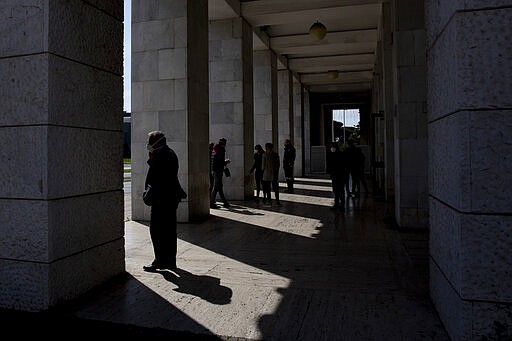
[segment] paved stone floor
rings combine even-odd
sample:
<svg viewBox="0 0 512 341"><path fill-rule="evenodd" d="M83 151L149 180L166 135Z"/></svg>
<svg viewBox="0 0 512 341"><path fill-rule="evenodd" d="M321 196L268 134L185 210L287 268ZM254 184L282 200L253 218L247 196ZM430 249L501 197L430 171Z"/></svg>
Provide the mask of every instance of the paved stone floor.
<svg viewBox="0 0 512 341"><path fill-rule="evenodd" d="M117 335L160 336L177 339L268 340L449 340L428 295L428 235L426 231L397 230L390 221L391 213L385 203L365 194L347 200L345 213L331 209L332 195L329 180L300 178L297 182L295 194L281 193L282 207L270 207L254 202L232 202L232 208L211 210L211 218L202 222L178 225L178 271L144 272L142 266L152 261L153 256L147 223L126 220L126 266L127 274L90 293L66 309L67 324L81 326L83 335L98 330L115 331Z"/></svg>

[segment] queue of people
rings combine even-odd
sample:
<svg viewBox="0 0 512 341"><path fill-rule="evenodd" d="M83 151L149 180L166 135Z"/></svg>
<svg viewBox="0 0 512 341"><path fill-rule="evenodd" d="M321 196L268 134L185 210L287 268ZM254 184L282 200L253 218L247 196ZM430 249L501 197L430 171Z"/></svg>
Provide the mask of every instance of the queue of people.
<svg viewBox="0 0 512 341"><path fill-rule="evenodd" d="M363 185L365 192L369 192L367 186L364 176L364 171L365 157L361 149L355 146L353 141L349 140L347 148L341 151L337 142L332 142L326 158L327 172L331 179L334 198L334 203L333 208L338 208L344 212L344 199L350 197L359 197L361 190L361 184Z"/></svg>
<svg viewBox="0 0 512 341"><path fill-rule="evenodd" d="M144 203L151 207L150 234L154 252L154 260L142 268L146 271L157 271L163 269L176 270L177 236L176 230L177 220L176 211L181 200L187 198L186 192L182 189L178 177L179 162L176 153L167 145L164 133L160 131L151 131L148 135L147 147L149 158L147 162L149 167L146 177L143 199ZM349 145L344 151L340 151L338 144L333 142L327 156L327 171L331 178L335 202L333 207L344 210L345 188L348 196L357 196L361 189L361 183L367 192L366 182L364 180L364 154L349 140ZM275 205L280 206L279 193L279 180L280 160L279 153L275 151L273 143L267 142L264 150L260 144L255 145L254 161L249 173L255 175L256 189L256 198L259 202L260 191L264 204L272 206L271 191L274 191ZM223 176L229 177L230 173L227 166L231 161L226 155L227 140L223 137L216 143L210 143L209 147L210 167L210 208L217 208L216 199L218 193L225 209L231 207L223 192ZM290 140L286 139L284 143L283 167L287 184L287 193L294 193L294 186L293 168L296 155L295 149ZM349 191L349 178L352 178L352 191Z"/></svg>

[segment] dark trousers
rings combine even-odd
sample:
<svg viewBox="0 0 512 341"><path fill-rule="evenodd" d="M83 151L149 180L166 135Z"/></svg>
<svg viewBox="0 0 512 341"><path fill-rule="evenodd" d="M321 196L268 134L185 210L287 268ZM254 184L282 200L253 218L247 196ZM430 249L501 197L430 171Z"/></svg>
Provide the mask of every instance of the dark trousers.
<svg viewBox="0 0 512 341"><path fill-rule="evenodd" d="M293 193L294 178L293 173L293 166L286 165L288 166L283 166L283 168L287 185L287 189L289 193Z"/></svg>
<svg viewBox="0 0 512 341"><path fill-rule="evenodd" d="M345 185L343 176L338 176L336 177L331 177L332 181L332 188L334 195L334 205L337 206L344 206L345 195L344 194L344 189Z"/></svg>
<svg viewBox="0 0 512 341"><path fill-rule="evenodd" d="M270 202L271 200L271 185L274 192L276 201L279 202L279 183L278 179L276 179L272 181L262 181L263 189L263 197L264 201L266 201Z"/></svg>
<svg viewBox="0 0 512 341"><path fill-rule="evenodd" d="M263 173L260 169L260 171L255 171L255 181L256 185L257 197L259 197L259 194L262 189L262 181Z"/></svg>
<svg viewBox="0 0 512 341"><path fill-rule="evenodd" d="M176 209L165 205L163 206L151 206L150 234L153 246L155 259L154 261L155 265L166 265L174 267L176 265L177 243L177 222Z"/></svg>
<svg viewBox="0 0 512 341"><path fill-rule="evenodd" d="M227 203L223 190L223 173L222 171L218 172L214 171L215 172L212 172L214 180L213 188L211 194L210 199L210 203L211 205L215 204L217 193L218 193L223 203Z"/></svg>

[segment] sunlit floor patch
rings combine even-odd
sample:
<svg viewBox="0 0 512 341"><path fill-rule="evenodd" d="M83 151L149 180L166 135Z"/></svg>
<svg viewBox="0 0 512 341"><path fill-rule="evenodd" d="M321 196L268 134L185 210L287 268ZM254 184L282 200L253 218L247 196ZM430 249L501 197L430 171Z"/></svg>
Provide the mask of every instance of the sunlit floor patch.
<svg viewBox="0 0 512 341"><path fill-rule="evenodd" d="M320 220L306 217L299 215L292 215L270 210L259 209L233 205L231 210L211 210L210 214L222 218L245 223L265 228L309 238L314 238L322 224ZM243 213L239 213L241 209Z"/></svg>

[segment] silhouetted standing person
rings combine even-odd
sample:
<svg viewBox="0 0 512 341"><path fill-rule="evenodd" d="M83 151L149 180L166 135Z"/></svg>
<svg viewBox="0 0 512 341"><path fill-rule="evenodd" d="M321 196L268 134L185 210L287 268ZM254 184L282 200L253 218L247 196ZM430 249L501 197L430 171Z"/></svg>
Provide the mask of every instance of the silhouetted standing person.
<svg viewBox="0 0 512 341"><path fill-rule="evenodd" d="M294 193L294 177L293 173L294 163L296 156L296 151L290 140L286 139L284 143L283 167L283 168L287 185L286 193Z"/></svg>
<svg viewBox="0 0 512 341"><path fill-rule="evenodd" d="M353 179L352 187L354 195L359 196L361 191L361 184L363 185L365 192L369 192L367 186L364 176L365 161L365 157L360 147L356 147L355 149L354 162L353 171L355 175Z"/></svg>
<svg viewBox="0 0 512 341"><path fill-rule="evenodd" d="M210 182L209 193L211 193L213 188L214 180L213 174L212 171L212 158L213 148L215 144L216 143L212 142L209 145L209 174Z"/></svg>
<svg viewBox="0 0 512 341"><path fill-rule="evenodd" d="M218 193L222 201L225 208L231 207L226 199L223 190L223 182L224 170L225 166L232 161L226 158L226 142L227 142L225 138L221 138L218 143L214 145L211 159L211 163L212 173L214 180L213 188L211 192L210 199L210 208L218 208L215 202L217 194Z"/></svg>
<svg viewBox="0 0 512 341"><path fill-rule="evenodd" d="M150 226L150 234L155 256L154 261L150 264L143 267L144 271L153 271L159 269L176 269L177 239L177 220L176 211L180 200L179 196L179 182L177 177L179 165L177 156L173 150L167 146L165 137L163 133L159 131L153 131L148 134L148 143L147 148L149 152L149 158L147 162L149 167L145 182L146 188L151 187L152 196Z"/></svg>
<svg viewBox="0 0 512 341"><path fill-rule="evenodd" d="M271 185L275 193L276 205L280 206L279 195L279 185L278 181L280 164L279 155L273 151L273 143L265 143L265 152L263 155L262 160L263 178L262 176L263 186L263 191L264 197L263 202L266 203L271 204Z"/></svg>
<svg viewBox="0 0 512 341"><path fill-rule="evenodd" d="M265 153L261 145L258 144L255 146L254 161L249 173L251 174L254 172L255 181L256 185L256 200L259 201L259 198L260 192L262 188L262 179L263 175L262 162L263 154Z"/></svg>
<svg viewBox="0 0 512 341"><path fill-rule="evenodd" d="M327 173L329 173L332 183L332 187L334 195L334 203L333 208L338 208L344 212L345 206L345 193L344 195L345 180L347 171L345 162L344 155L339 149L337 142L332 142L330 149L327 154Z"/></svg>
<svg viewBox="0 0 512 341"><path fill-rule="evenodd" d="M348 147L345 151L347 158L351 180L351 196L359 196L361 184L362 182L366 192L368 191L366 183L364 179L364 166L365 158L361 148L355 146L354 142L351 140L348 141Z"/></svg>

